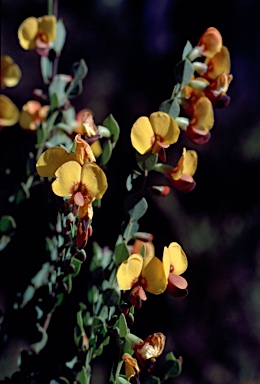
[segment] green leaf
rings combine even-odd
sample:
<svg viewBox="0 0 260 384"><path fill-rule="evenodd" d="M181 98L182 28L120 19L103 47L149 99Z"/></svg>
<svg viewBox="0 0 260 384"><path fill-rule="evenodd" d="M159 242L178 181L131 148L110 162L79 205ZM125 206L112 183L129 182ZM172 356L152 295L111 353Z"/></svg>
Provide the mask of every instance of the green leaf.
<svg viewBox="0 0 260 384"><path fill-rule="evenodd" d="M136 179L142 174L136 171L132 173L127 177L126 183L126 187L129 192L132 188L132 182Z"/></svg>
<svg viewBox="0 0 260 384"><path fill-rule="evenodd" d="M52 63L49 59L48 57L42 56L41 57L41 62L40 60L41 68L41 72L43 79L43 80L45 84L49 84L52 77Z"/></svg>
<svg viewBox="0 0 260 384"><path fill-rule="evenodd" d="M140 169L141 169L144 171L151 171L158 160L158 154L152 154L152 152L149 152L143 155L136 153L136 157L137 163Z"/></svg>
<svg viewBox="0 0 260 384"><path fill-rule="evenodd" d="M189 83L189 82L191 78L194 73L194 69L191 62L187 59L184 59L184 60L178 63L175 68L175 77L178 83L179 82L183 86Z"/></svg>
<svg viewBox="0 0 260 384"><path fill-rule="evenodd" d="M0 232L5 234L9 234L14 232L12 231L16 228L16 224L15 221L13 217L9 215L3 215L0 219Z"/></svg>
<svg viewBox="0 0 260 384"><path fill-rule="evenodd" d="M142 198L129 212L130 216L132 220L136 220L137 221L144 215L148 208L148 206L147 202L145 198Z"/></svg>
<svg viewBox="0 0 260 384"><path fill-rule="evenodd" d="M117 326L118 326L120 333L121 334L119 334L121 338L125 338L129 331L127 325L126 320L124 314L121 314L119 318Z"/></svg>
<svg viewBox="0 0 260 384"><path fill-rule="evenodd" d="M77 382L80 384L88 384L88 382L86 368L83 366L81 370L82 371L79 371L76 377Z"/></svg>
<svg viewBox="0 0 260 384"><path fill-rule="evenodd" d="M143 257L145 257L146 252L146 248L145 248L144 244L143 244L140 251L140 255Z"/></svg>
<svg viewBox="0 0 260 384"><path fill-rule="evenodd" d="M167 113L172 117L175 119L175 118L179 116L180 111L180 107L179 104L176 99L169 99L161 103L161 104L159 108L160 111Z"/></svg>
<svg viewBox="0 0 260 384"><path fill-rule="evenodd" d="M84 60L82 59L78 62L73 64L72 70L73 74L73 78L66 90L66 96L69 98L79 95L82 90L82 81L85 77L87 74L88 69L86 64Z"/></svg>
<svg viewBox="0 0 260 384"><path fill-rule="evenodd" d="M60 18L57 22L56 27L56 37L54 41L53 42L53 48L54 50L57 54L59 56L61 52L65 42L66 36L66 30L63 22Z"/></svg>
<svg viewBox="0 0 260 384"><path fill-rule="evenodd" d="M186 59L187 57L193 49L193 46L192 45L188 40L184 48L182 55L182 60Z"/></svg>
<svg viewBox="0 0 260 384"><path fill-rule="evenodd" d="M125 243L123 242L118 244L117 244L114 251L114 258L116 266L120 265L123 261L127 260L130 255L129 251Z"/></svg>
<svg viewBox="0 0 260 384"><path fill-rule="evenodd" d="M106 289L103 294L103 299L105 304L110 307L110 306L119 305L121 295L120 294L120 290L119 290L112 288L108 288L110 289Z"/></svg>
<svg viewBox="0 0 260 384"><path fill-rule="evenodd" d="M52 109L58 108L64 104L67 99L67 96L65 92L65 88L68 84L66 80L63 75L57 74L54 78L49 87L49 91L50 103Z"/></svg>
<svg viewBox="0 0 260 384"><path fill-rule="evenodd" d="M104 143L103 150L101 156L101 161L103 165L107 164L112 154L112 144L110 139L109 139Z"/></svg>
<svg viewBox="0 0 260 384"><path fill-rule="evenodd" d="M74 266L75 270L76 271L72 273L71 276L74 277L79 274L81 267L82 263L83 262L79 260L75 257L72 257L71 261L71 265Z"/></svg>
<svg viewBox="0 0 260 384"><path fill-rule="evenodd" d="M103 122L102 125L109 129L109 130L111 134L111 141L114 143L116 143L119 137L120 131L119 125L111 113Z"/></svg>
<svg viewBox="0 0 260 384"><path fill-rule="evenodd" d="M180 374L182 370L182 364L180 360L176 358L172 352L171 352L167 354L165 358L166 362L162 369L165 373L164 376L164 380L180 375Z"/></svg>
<svg viewBox="0 0 260 384"><path fill-rule="evenodd" d="M97 286L94 285L90 287L88 291L88 301L92 304L97 302L99 297L99 288L98 290Z"/></svg>

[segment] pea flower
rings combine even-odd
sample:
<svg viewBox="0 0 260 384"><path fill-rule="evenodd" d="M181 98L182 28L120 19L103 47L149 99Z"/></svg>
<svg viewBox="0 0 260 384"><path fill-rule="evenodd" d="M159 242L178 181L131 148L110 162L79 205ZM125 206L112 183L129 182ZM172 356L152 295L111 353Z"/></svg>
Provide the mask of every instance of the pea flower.
<svg viewBox="0 0 260 384"><path fill-rule="evenodd" d="M188 283L187 283L186 279L181 276L180 275L186 271L188 264L187 258L185 253L180 245L176 242L172 242L169 246L164 248L163 258L163 262L166 273L169 271L168 278L167 292L171 294L172 296L177 297L184 297L188 294L187 287Z"/></svg>
<svg viewBox="0 0 260 384"><path fill-rule="evenodd" d="M20 113L18 109L14 103L12 102L10 98L2 94L0 94L0 127L11 126L15 125L18 122Z"/></svg>
<svg viewBox="0 0 260 384"><path fill-rule="evenodd" d="M13 60L10 56L6 55L1 55L1 72L0 76L1 82L1 87L2 89L6 87L12 87L16 86L19 82L21 77L21 71L19 67Z"/></svg>
<svg viewBox="0 0 260 384"><path fill-rule="evenodd" d="M196 151L192 150L186 150L186 148L183 148L183 152L175 167L169 166L171 165L157 163L154 168L154 170L164 174L167 176L173 186L178 190L182 192L188 192L192 191L195 187L196 183L193 177L196 171L198 162L198 157Z"/></svg>
<svg viewBox="0 0 260 384"><path fill-rule="evenodd" d="M92 206L92 202L96 199L101 199L107 188L107 182L106 177L102 169L93 162L94 156L88 144L78 135L76 142L76 154L70 152L69 154L63 147L53 147L46 150L39 158L36 165L37 171L40 176L49 177L56 177L52 184L52 190L57 196L66 197L70 197L67 203L79 209L78 214L79 219L85 218L89 220L93 217Z"/></svg>
<svg viewBox="0 0 260 384"><path fill-rule="evenodd" d="M214 27L209 27L202 35L199 40L197 45L196 46L189 55L188 57L191 61L198 57L204 56L206 57L210 57L214 56L217 52L219 52L222 47L222 36L218 30Z"/></svg>
<svg viewBox="0 0 260 384"><path fill-rule="evenodd" d="M23 106L21 111L19 123L22 128L28 130L35 131L40 123L46 121L48 111L50 107L49 105L42 106L39 102L34 100L30 100L24 105Z"/></svg>
<svg viewBox="0 0 260 384"><path fill-rule="evenodd" d="M210 131L214 124L214 113L212 103L206 96L202 96L197 98L191 99L187 102L182 104L186 112L189 119L189 123L185 131L186 136L193 142L196 144L204 144L208 142L211 137Z"/></svg>
<svg viewBox="0 0 260 384"><path fill-rule="evenodd" d="M119 266L117 273L117 280L120 290L131 290L131 296L130 300L132 304L137 307L141 307L141 300L148 300L145 291L158 295L165 291L167 284L167 279L163 264L156 256L151 255L147 255L143 258L140 254L133 254Z"/></svg>
<svg viewBox="0 0 260 384"><path fill-rule="evenodd" d="M42 56L48 56L49 51L51 42L55 39L56 35L56 18L57 17L53 16L46 15L38 18L34 17L30 17L24 20L19 27L18 32L18 36L19 42L23 49L27 50L31 50L35 49L38 54Z"/></svg>
<svg viewBox="0 0 260 384"><path fill-rule="evenodd" d="M165 159L165 148L169 148L170 144L176 143L179 137L180 130L175 120L169 115L163 112L153 112L149 118L145 116L141 116L134 124L131 130L131 141L133 146L139 153L143 155L151 150L153 154L154 153L158 153L163 162Z"/></svg>

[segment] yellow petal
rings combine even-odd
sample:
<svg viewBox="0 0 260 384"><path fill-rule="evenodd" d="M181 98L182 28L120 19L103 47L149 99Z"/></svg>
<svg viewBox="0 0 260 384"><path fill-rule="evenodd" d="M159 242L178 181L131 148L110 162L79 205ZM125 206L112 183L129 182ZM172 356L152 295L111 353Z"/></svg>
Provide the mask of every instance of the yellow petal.
<svg viewBox="0 0 260 384"><path fill-rule="evenodd" d="M179 275L181 274L187 269L188 263L186 255L182 248L178 243L174 242L173 242L168 246L170 262L174 269L173 269L172 273Z"/></svg>
<svg viewBox="0 0 260 384"><path fill-rule="evenodd" d="M157 257L153 256L146 256L145 258L144 256L142 275L145 281L144 289L149 292L154 294L158 294L162 293L166 289L167 283L167 277L166 277L164 268L163 264Z"/></svg>
<svg viewBox="0 0 260 384"><path fill-rule="evenodd" d="M52 184L52 188L54 193L59 196L70 196L76 191L81 179L81 167L79 163L75 161L68 161L60 166L55 173L56 179Z"/></svg>
<svg viewBox="0 0 260 384"><path fill-rule="evenodd" d="M167 144L171 144L175 143L178 139L180 132L180 130L177 124L173 118L169 115L163 112L155 112L150 115L150 121L154 132L156 136L159 136L160 140L157 140Z"/></svg>
<svg viewBox="0 0 260 384"><path fill-rule="evenodd" d="M208 65L208 70L204 77L206 77L210 79L214 79L224 72L229 75L231 66L230 60L230 56L229 51L227 47L223 46L221 50L215 55L210 59L208 59L204 62Z"/></svg>
<svg viewBox="0 0 260 384"><path fill-rule="evenodd" d="M58 168L63 164L71 160L75 160L75 155L71 152L67 152L64 148L57 146L56 146L46 150L44 153L42 153L36 164L36 168L39 175L45 177L55 177L55 173Z"/></svg>
<svg viewBox="0 0 260 384"><path fill-rule="evenodd" d="M93 163L87 163L83 165L82 170L81 183L87 188L88 194L89 196L93 196L97 199L101 199L107 188L107 181L106 176L102 169L97 165Z"/></svg>
<svg viewBox="0 0 260 384"><path fill-rule="evenodd" d="M56 20L55 16L49 16L48 15L38 18L38 32L40 35L43 34L47 36L47 43L54 40L56 36Z"/></svg>
<svg viewBox="0 0 260 384"><path fill-rule="evenodd" d="M136 122L134 124L131 131L131 141L134 148L141 154L143 154L151 150L153 144L155 140L154 133L153 129L149 120L148 117L143 116L139 118L138 118Z"/></svg>
<svg viewBox="0 0 260 384"><path fill-rule="evenodd" d="M23 48L27 50L36 48L35 47L35 39L37 35L38 31L38 22L37 18L33 17L28 17L30 18L25 19L18 29L18 37L20 44Z"/></svg>
<svg viewBox="0 0 260 384"><path fill-rule="evenodd" d="M214 123L214 114L212 104L210 100L206 97L201 97L196 104L195 107L194 113L192 118L190 121L190 126L195 129L207 132L208 131L213 127Z"/></svg>
<svg viewBox="0 0 260 384"><path fill-rule="evenodd" d="M2 55L4 56L1 56L1 88L8 87L13 87L17 85L21 77L21 71L19 67L13 60L10 56L6 55Z"/></svg>
<svg viewBox="0 0 260 384"><path fill-rule="evenodd" d="M15 104L11 101L11 99L6 96L2 94L0 96L0 126L12 126L16 124L18 122L20 113L18 109Z"/></svg>
<svg viewBox="0 0 260 384"><path fill-rule="evenodd" d="M187 150L185 153L184 159L183 170L183 174L188 174L186 175L193 176L195 173L197 168L198 160L198 156L195 150Z"/></svg>
<svg viewBox="0 0 260 384"><path fill-rule="evenodd" d="M143 263L143 259L141 255L135 254L133 254L125 261L119 266L117 273L117 277L118 285L121 290L127 290L131 289L133 285L137 282L139 277L142 270Z"/></svg>
<svg viewBox="0 0 260 384"><path fill-rule="evenodd" d="M167 279L170 272L170 258L169 249L166 247L164 247L163 257L162 261L163 261L164 272Z"/></svg>

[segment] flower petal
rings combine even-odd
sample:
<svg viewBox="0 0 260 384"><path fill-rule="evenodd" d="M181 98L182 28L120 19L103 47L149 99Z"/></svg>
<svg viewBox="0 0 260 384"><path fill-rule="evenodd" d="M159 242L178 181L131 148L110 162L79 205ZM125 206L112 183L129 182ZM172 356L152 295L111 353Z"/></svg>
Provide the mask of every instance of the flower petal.
<svg viewBox="0 0 260 384"><path fill-rule="evenodd" d="M201 97L198 101L195 106L194 113L192 119L191 118L189 127L194 128L198 130L204 131L208 131L213 127L214 123L214 114L212 104L210 100L206 97Z"/></svg>
<svg viewBox="0 0 260 384"><path fill-rule="evenodd" d="M211 58L206 60L205 62L208 66L208 70L204 76L206 79L210 79L210 80L214 79L224 72L229 75L231 66L230 57L229 51L227 47L223 46L222 49Z"/></svg>
<svg viewBox="0 0 260 384"><path fill-rule="evenodd" d="M38 18L38 31L39 35L44 34L46 35L48 39L46 42L49 42L54 40L56 36L56 17L52 15L45 15L45 16Z"/></svg>
<svg viewBox="0 0 260 384"><path fill-rule="evenodd" d="M132 288L132 287L137 281L139 277L142 270L143 263L143 259L141 255L135 254L133 254L119 266L117 273L117 277L118 285L121 290L128 290Z"/></svg>
<svg viewBox="0 0 260 384"><path fill-rule="evenodd" d="M145 280L145 282L144 289L148 292L155 294L159 294L165 291L165 290L167 286L167 277L166 277L164 268L163 264L157 257L153 256L145 256L144 259L142 272L142 276Z"/></svg>
<svg viewBox="0 0 260 384"><path fill-rule="evenodd" d="M23 21L18 30L18 37L20 44L23 48L27 50L36 48L35 47L35 39L37 35L38 31L38 22L37 18L33 17L29 17Z"/></svg>
<svg viewBox="0 0 260 384"><path fill-rule="evenodd" d="M148 117L143 116L139 118L138 118L136 122L134 124L131 130L131 141L134 148L141 154L143 154L147 152L151 149L153 144L155 140L154 136L154 132L151 124L148 118Z"/></svg>
<svg viewBox="0 0 260 384"><path fill-rule="evenodd" d="M195 150L186 150L185 152L183 168L183 174L186 174L192 176L195 174L197 168L198 160L198 156Z"/></svg>
<svg viewBox="0 0 260 384"><path fill-rule="evenodd" d="M162 112L155 112L150 115L150 120L154 133L160 137L162 142L165 144L172 144L176 142L177 142L180 133L180 129L175 121L171 116L166 113Z"/></svg>
<svg viewBox="0 0 260 384"><path fill-rule="evenodd" d="M170 274L168 278L168 284L169 286L173 285L178 288L183 290L187 288L188 284L186 280L186 279L181 276L171 273Z"/></svg>
<svg viewBox="0 0 260 384"><path fill-rule="evenodd" d="M186 255L182 248L178 243L174 242L173 242L168 246L169 252L169 256L171 265L174 269L172 273L176 275L180 275L181 274L187 269L188 263Z"/></svg>
<svg viewBox="0 0 260 384"><path fill-rule="evenodd" d="M56 179L52 184L52 188L54 193L59 196L70 196L76 191L81 179L81 169L82 169L79 163L75 161L68 161L60 166L55 173Z"/></svg>
<svg viewBox="0 0 260 384"><path fill-rule="evenodd" d="M0 126L11 126L15 125L18 121L19 119L20 113L18 109L14 103L12 102L10 98L2 94L0 96Z"/></svg>
<svg viewBox="0 0 260 384"><path fill-rule="evenodd" d="M37 171L40 176L47 177L55 177L55 173L60 166L65 163L71 160L76 160L75 155L71 152L67 152L64 148L57 146L56 146L46 150L46 151L42 153L37 162L36 167Z"/></svg>
<svg viewBox="0 0 260 384"><path fill-rule="evenodd" d="M83 165L82 169L82 173L81 180L82 184L86 186L88 193L88 195L96 198L97 199L101 199L107 188L107 181L106 176L102 169L97 165L93 163L87 163Z"/></svg>

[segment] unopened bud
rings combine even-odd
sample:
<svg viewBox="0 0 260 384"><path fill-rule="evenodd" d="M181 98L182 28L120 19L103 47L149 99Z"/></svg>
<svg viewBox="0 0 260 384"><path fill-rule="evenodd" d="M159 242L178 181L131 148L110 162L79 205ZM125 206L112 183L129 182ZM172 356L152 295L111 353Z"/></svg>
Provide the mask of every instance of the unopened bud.
<svg viewBox="0 0 260 384"><path fill-rule="evenodd" d="M188 126L189 126L190 122L188 118L182 117L177 117L175 120L178 125L178 126L181 130L186 131Z"/></svg>
<svg viewBox="0 0 260 384"><path fill-rule="evenodd" d="M165 185L163 186L152 186L151 188L151 192L156 195L159 196L164 196L168 195L170 191L170 187Z"/></svg>
<svg viewBox="0 0 260 384"><path fill-rule="evenodd" d="M154 237L153 234L145 232L137 232L133 235L133 239L138 239L146 242L151 241L152 241Z"/></svg>
<svg viewBox="0 0 260 384"><path fill-rule="evenodd" d="M195 89L200 90L198 91L202 91L207 87L208 87L209 84L210 83L205 80L204 81L200 80L191 80L188 85Z"/></svg>
<svg viewBox="0 0 260 384"><path fill-rule="evenodd" d="M194 70L201 76L202 76L206 73L208 69L208 65L204 63L196 61L192 63Z"/></svg>

